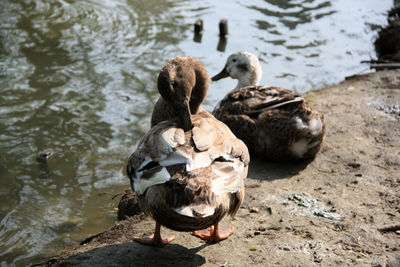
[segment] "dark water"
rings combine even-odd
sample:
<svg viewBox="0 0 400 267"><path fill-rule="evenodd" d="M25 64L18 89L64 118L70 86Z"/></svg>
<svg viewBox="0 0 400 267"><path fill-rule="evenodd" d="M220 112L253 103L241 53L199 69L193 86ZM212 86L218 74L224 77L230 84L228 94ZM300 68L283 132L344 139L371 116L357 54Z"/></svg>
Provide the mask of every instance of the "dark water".
<svg viewBox="0 0 400 267"><path fill-rule="evenodd" d="M322 1L317 0L197 1L112 0L102 1L16 1L2 0L0 4L0 207L0 265L27 265L53 255L90 235L102 231L114 223L118 198L111 198L130 186L123 172L124 165L139 138L149 128L149 117L158 94L156 88L156 77L161 66L176 55L191 55L203 61L212 75L218 72L223 66L228 55L239 50L248 50L260 57L265 72L261 84L277 85L303 92L338 82L346 76L368 70L368 66L360 65L360 61L374 57L373 47L376 25L386 23L386 13L393 1L354 0ZM205 107L209 110L235 85L235 81L225 80L211 85ZM218 39L218 21L226 17L229 22L229 36L224 50ZM198 18L203 18L205 31L200 42L194 42L192 24ZM47 162L37 160L38 153L45 150L53 153Z"/></svg>

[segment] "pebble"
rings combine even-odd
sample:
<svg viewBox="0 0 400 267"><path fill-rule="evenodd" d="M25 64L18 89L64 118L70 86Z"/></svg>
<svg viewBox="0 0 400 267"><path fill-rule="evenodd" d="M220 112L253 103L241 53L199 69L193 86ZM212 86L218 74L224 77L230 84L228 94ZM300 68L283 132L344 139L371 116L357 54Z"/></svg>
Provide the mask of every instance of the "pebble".
<svg viewBox="0 0 400 267"><path fill-rule="evenodd" d="M354 168L360 168L361 164L359 163L349 163L348 166Z"/></svg>
<svg viewBox="0 0 400 267"><path fill-rule="evenodd" d="M50 151L42 151L38 153L36 159L38 160L36 161L43 162L47 162L48 159L52 156L52 152Z"/></svg>
<svg viewBox="0 0 400 267"><path fill-rule="evenodd" d="M259 209L255 207L251 207L253 208L250 208L249 212L250 210L250 213L259 213Z"/></svg>
<svg viewBox="0 0 400 267"><path fill-rule="evenodd" d="M267 213L271 215L272 213L272 209L270 207L266 207L266 209Z"/></svg>

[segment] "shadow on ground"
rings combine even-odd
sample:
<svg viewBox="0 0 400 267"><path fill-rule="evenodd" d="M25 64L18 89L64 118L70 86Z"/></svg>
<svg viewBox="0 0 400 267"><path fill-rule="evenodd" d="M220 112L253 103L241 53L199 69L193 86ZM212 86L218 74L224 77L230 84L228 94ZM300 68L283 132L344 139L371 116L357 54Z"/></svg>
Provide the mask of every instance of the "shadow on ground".
<svg viewBox="0 0 400 267"><path fill-rule="evenodd" d="M271 162L266 162L264 159L252 157L250 163L248 175L248 179L263 181L272 181L278 179L290 178L306 168L313 160L311 159L306 161L290 163L290 162L285 163Z"/></svg>
<svg viewBox="0 0 400 267"><path fill-rule="evenodd" d="M107 262L111 262L120 266L156 266L161 263L165 264L165 266L199 266L205 263L205 258L196 253L208 245L205 244L198 247L189 249L178 244L170 244L162 248L156 248L149 246L144 246L134 242L129 242L127 243L109 245L93 249L80 253L71 256L60 265L63 266L83 266L87 265L96 266L107 265Z"/></svg>

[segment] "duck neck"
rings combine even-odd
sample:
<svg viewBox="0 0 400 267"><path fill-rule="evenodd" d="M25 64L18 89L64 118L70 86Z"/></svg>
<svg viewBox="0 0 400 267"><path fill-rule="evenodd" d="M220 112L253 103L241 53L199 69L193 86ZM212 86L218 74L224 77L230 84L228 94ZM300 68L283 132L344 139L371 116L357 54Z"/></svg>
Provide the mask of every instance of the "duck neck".
<svg viewBox="0 0 400 267"><path fill-rule="evenodd" d="M258 79L254 78L256 77L251 77L250 75L246 75L239 78L238 81L237 85L235 89L237 89L248 86L254 86L258 85Z"/></svg>
<svg viewBox="0 0 400 267"><path fill-rule="evenodd" d="M251 85L258 85L256 84L251 84L249 80L245 79L239 79L235 89L237 89Z"/></svg>
<svg viewBox="0 0 400 267"><path fill-rule="evenodd" d="M155 126L157 124L162 121L169 120L172 118L177 116L175 111L173 107L161 96L160 96L154 107L152 114L151 121L151 127Z"/></svg>
<svg viewBox="0 0 400 267"><path fill-rule="evenodd" d="M252 67L250 71L245 73L242 75L238 77L238 81L237 85L235 89L236 89L248 86L256 86L258 85L262 75L262 72L260 67L256 68Z"/></svg>
<svg viewBox="0 0 400 267"><path fill-rule="evenodd" d="M201 62L195 61L194 64L194 69L195 73L196 81L195 85L192 90L190 100L190 109L192 114L198 113L197 112L202 102L203 102L207 94L208 89L208 85L210 81L210 78L208 73L204 67Z"/></svg>

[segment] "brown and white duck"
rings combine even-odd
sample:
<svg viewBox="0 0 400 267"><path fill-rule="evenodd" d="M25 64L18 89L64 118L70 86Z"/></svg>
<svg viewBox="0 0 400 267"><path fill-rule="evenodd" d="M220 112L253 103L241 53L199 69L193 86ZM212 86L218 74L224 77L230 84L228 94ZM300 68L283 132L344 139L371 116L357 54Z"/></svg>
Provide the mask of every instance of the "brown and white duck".
<svg viewBox="0 0 400 267"><path fill-rule="evenodd" d="M175 57L164 66L158 76L158 89L161 95L153 111L151 129L143 136L134 152L130 157L127 166L127 173L130 179L132 189L136 192L142 210L153 217L156 222L155 232L152 236L135 238L134 240L143 244L161 246L170 243L175 237L162 237L160 231L161 225L177 231L193 231L207 229L209 232L194 232L195 235L214 243L227 238L233 231L232 227L223 233L219 227L219 222L226 215L234 215L243 201L244 193L244 181L247 175L249 160L249 153L244 143L236 137L225 124L217 120L200 106L206 95L210 78L202 63L190 57Z"/></svg>
<svg viewBox="0 0 400 267"><path fill-rule="evenodd" d="M235 89L229 92L215 108L212 114L218 119L228 125L234 134L245 142L252 154L271 160L280 161L302 160L315 157L322 145L325 133L324 116L310 107L302 97L294 94L289 90L277 87L258 86L258 83L262 75L261 67L257 57L250 52L238 52L229 56L223 70L211 79L215 81L227 77L239 80Z"/></svg>

